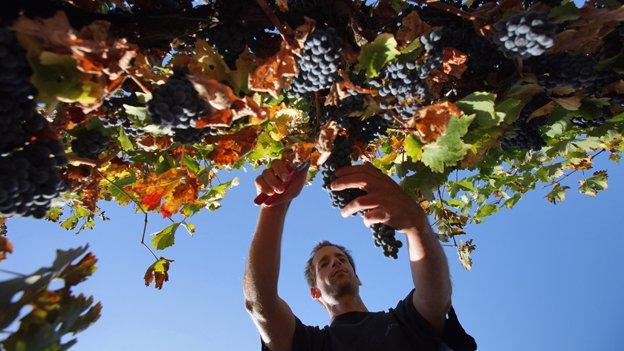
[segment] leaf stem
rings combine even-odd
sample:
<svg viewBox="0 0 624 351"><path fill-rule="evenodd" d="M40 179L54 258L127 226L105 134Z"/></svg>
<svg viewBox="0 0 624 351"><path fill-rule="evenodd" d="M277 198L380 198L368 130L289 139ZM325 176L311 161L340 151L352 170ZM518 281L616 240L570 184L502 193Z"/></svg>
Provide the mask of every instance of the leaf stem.
<svg viewBox="0 0 624 351"><path fill-rule="evenodd" d="M9 274L21 277L27 277L27 275L24 275L24 274L12 271L3 269L0 269L1 274L2 273Z"/></svg>
<svg viewBox="0 0 624 351"><path fill-rule="evenodd" d="M98 169L94 169L101 177L107 181L113 186L123 193L136 204L138 208L144 215L144 222L141 241L140 243L147 248L147 249L154 257L157 261L159 259L157 255L146 245L144 240L146 233L148 221L148 214L140 203L132 196L127 192L105 176Z"/></svg>

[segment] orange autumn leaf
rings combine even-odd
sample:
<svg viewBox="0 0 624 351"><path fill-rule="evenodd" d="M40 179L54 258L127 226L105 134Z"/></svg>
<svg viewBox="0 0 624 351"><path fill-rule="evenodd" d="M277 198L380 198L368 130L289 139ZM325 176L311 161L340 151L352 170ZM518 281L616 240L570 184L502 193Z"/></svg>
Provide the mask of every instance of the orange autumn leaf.
<svg viewBox="0 0 624 351"><path fill-rule="evenodd" d="M233 113L231 109L225 109L223 110L218 110L209 115L198 118L196 122L196 128L203 128L211 126L216 127L229 127L233 120Z"/></svg>
<svg viewBox="0 0 624 351"><path fill-rule="evenodd" d="M149 208L147 209L149 210L153 210L160 206L160 203L165 191L160 189L155 189L152 191L148 192L141 197L141 203Z"/></svg>
<svg viewBox="0 0 624 351"><path fill-rule="evenodd" d="M7 254L9 254L13 252L14 248L12 244L5 235L0 235L0 261L6 259ZM5 226L4 222L3 224L2 222L2 226Z"/></svg>
<svg viewBox="0 0 624 351"><path fill-rule="evenodd" d="M418 110L415 115L406 123L408 127L416 129L422 142L427 143L435 142L438 137L445 132L448 124L452 116L459 117L462 113L460 109L454 104L450 102L441 103L430 105Z"/></svg>
<svg viewBox="0 0 624 351"><path fill-rule="evenodd" d="M197 179L189 174L184 183L180 183L175 189L167 194L163 199L163 203L160 210L163 217L168 218L172 215L178 212L183 205L188 203L192 203L197 200L199 184L198 185Z"/></svg>
<svg viewBox="0 0 624 351"><path fill-rule="evenodd" d="M464 53L460 51L453 48L443 48L443 72L460 80L462 75L467 68L466 61L467 63L468 56Z"/></svg>
<svg viewBox="0 0 624 351"><path fill-rule="evenodd" d="M250 126L230 135L225 135L218 138L218 143L217 148L210 153L209 157L219 165L232 164L238 160L255 146L260 129L255 126Z"/></svg>
<svg viewBox="0 0 624 351"><path fill-rule="evenodd" d="M285 89L288 83L289 77L295 77L298 73L298 69L293 51L287 45L283 43L281 49L274 55L270 57L262 64L257 67L250 75L248 84L250 89L259 92L266 92L275 97L279 96L279 91Z"/></svg>

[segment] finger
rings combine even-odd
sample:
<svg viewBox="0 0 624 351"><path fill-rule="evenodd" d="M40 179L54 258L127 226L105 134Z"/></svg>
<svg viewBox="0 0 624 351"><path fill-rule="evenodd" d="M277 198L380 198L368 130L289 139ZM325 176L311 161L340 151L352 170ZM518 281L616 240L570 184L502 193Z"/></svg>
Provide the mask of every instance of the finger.
<svg viewBox="0 0 624 351"><path fill-rule="evenodd" d="M268 185L272 187L275 193L283 193L285 189L285 187L283 183L275 174L272 169L269 168L264 171L262 176Z"/></svg>
<svg viewBox="0 0 624 351"><path fill-rule="evenodd" d="M271 167L279 179L283 182L287 182L290 178L290 172L287 167L285 163L281 160L276 160L272 163Z"/></svg>
<svg viewBox="0 0 624 351"><path fill-rule="evenodd" d="M371 209L367 211L363 214L363 220L366 227L369 227L376 223L384 223L389 220L389 216L385 210L380 207L376 207L378 208Z"/></svg>
<svg viewBox="0 0 624 351"><path fill-rule="evenodd" d="M344 175L336 178L330 185L331 191L337 191L346 189L351 188L358 188L364 190L370 189L371 184L371 180L374 180L369 174L361 173L354 173L352 174Z"/></svg>
<svg viewBox="0 0 624 351"><path fill-rule="evenodd" d="M362 195L364 196L360 196L353 200L341 209L341 215L346 218L347 217L361 211L373 209L379 206L379 202L377 196L366 195Z"/></svg>
<svg viewBox="0 0 624 351"><path fill-rule="evenodd" d="M262 176L261 176L257 178L256 177L256 182L255 182L258 193L264 193L270 196L274 194L273 188L266 182Z"/></svg>

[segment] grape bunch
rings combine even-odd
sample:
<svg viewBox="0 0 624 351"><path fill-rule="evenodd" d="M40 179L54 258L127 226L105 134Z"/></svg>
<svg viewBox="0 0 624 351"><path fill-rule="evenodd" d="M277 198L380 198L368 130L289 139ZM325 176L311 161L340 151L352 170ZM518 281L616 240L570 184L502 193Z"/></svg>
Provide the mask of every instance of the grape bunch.
<svg viewBox="0 0 624 351"><path fill-rule="evenodd" d="M363 119L356 115L361 114L364 109L364 99L362 95L356 94L347 97L339 101L339 106L325 106L321 118L321 123L325 123L330 120L334 120L340 128L346 129L351 140L357 141L361 141L366 144L383 137L386 133L386 131L390 124L389 121L381 116L377 115Z"/></svg>
<svg viewBox="0 0 624 351"><path fill-rule="evenodd" d="M76 134L75 139L71 143L71 148L78 156L90 159L97 159L100 154L107 148L109 142L107 137L99 131L95 130L81 129Z"/></svg>
<svg viewBox="0 0 624 351"><path fill-rule="evenodd" d="M334 28L328 28L326 29L317 29L309 35L304 45L301 55L297 60L297 64L299 68L299 74L293 79L290 89L287 93L291 97L298 98L307 93L314 92L330 88L332 84L338 77L337 71L341 64L341 49L342 43Z"/></svg>
<svg viewBox="0 0 624 351"><path fill-rule="evenodd" d="M331 191L330 185L336 178L334 172L343 167L351 164L351 155L353 147L351 140L344 136L337 136L334 142L333 149L329 157L320 167L323 183L323 188L329 192L330 198L334 207L342 208L358 197L366 194L366 192L360 189L352 188L339 191ZM378 223L371 226L375 243L374 245L383 247L384 255L387 257L397 258L398 250L403 244L394 237L395 231L393 228L381 223Z"/></svg>
<svg viewBox="0 0 624 351"><path fill-rule="evenodd" d="M216 135L216 130L209 128L203 128L199 129L193 128L189 128L185 129L173 129L174 134L173 136L173 140L180 143L185 144L191 145L192 144L201 143L204 138L209 135Z"/></svg>
<svg viewBox="0 0 624 351"><path fill-rule="evenodd" d="M49 140L43 136L47 121L36 110L35 96L37 92L30 82L31 70L26 59L26 52L18 43L13 32L3 26L0 30L0 199L0 214L30 216L42 219L50 207L51 200L57 197L66 187L60 175L60 167L67 163L63 144L57 140Z"/></svg>
<svg viewBox="0 0 624 351"><path fill-rule="evenodd" d="M60 166L64 165L67 161L64 155L64 147L59 141L38 142L27 145L11 154L0 157L0 215L11 215L32 216L36 218L43 218L50 207L51 200L59 196L60 192L65 191L66 186L60 175Z"/></svg>
<svg viewBox="0 0 624 351"><path fill-rule="evenodd" d="M495 24L495 41L499 46L499 50L509 57L515 57L525 59L544 54L546 50L555 44L553 37L557 26L549 21L546 14L541 12L518 13L506 20L501 20Z"/></svg>
<svg viewBox="0 0 624 351"><path fill-rule="evenodd" d="M596 72L595 67L597 63L596 59L590 56L579 54L575 55L561 53L553 55L549 55L531 62L531 65L536 72L539 84L549 90L551 90L559 86L562 87L566 86L578 89L585 88L592 88L596 87L600 84L604 74Z"/></svg>
<svg viewBox="0 0 624 351"><path fill-rule="evenodd" d="M156 88L153 93L153 97L148 103L148 110L154 123L175 128L183 129L195 127L195 123L198 118L209 113L210 109L209 105L199 96L193 85L185 75L189 72L185 69L174 68L174 76L169 77L166 83Z"/></svg>
<svg viewBox="0 0 624 351"><path fill-rule="evenodd" d="M104 128L116 128L121 126L125 134L131 138L135 138L147 134L142 128L134 126L128 117L123 104L131 104L136 103L136 99L127 97L125 98L115 98L104 101L104 108L106 112L106 116L100 116L99 118Z"/></svg>
<svg viewBox="0 0 624 351"><path fill-rule="evenodd" d="M380 72L379 77L371 80L369 84L378 89L379 96L383 99L378 105L384 110L384 117L389 121L393 120L393 110L403 119L408 119L412 117L418 108L431 99L431 98L424 80L419 77L430 74L415 62L400 62L396 61L391 63Z"/></svg>
<svg viewBox="0 0 624 351"><path fill-rule="evenodd" d="M528 120L529 116L536 110L542 107L550 101L545 94L539 94L524 106L517 121L514 123L513 127L504 134L501 142L503 149L508 150L516 149L523 150L531 150L538 151L547 144L539 132L539 128L548 120L543 116L538 117Z"/></svg>

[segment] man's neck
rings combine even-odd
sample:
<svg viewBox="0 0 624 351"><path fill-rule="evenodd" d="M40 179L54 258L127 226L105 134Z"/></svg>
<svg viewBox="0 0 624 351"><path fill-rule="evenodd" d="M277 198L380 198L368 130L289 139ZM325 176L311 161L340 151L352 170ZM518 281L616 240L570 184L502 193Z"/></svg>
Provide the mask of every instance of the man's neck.
<svg viewBox="0 0 624 351"><path fill-rule="evenodd" d="M337 298L335 304L329 305L326 306L331 321L333 321L336 316L349 312L368 312L368 310L361 299L359 295L348 295L342 296Z"/></svg>

